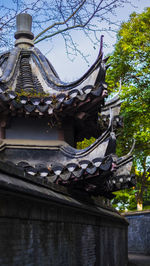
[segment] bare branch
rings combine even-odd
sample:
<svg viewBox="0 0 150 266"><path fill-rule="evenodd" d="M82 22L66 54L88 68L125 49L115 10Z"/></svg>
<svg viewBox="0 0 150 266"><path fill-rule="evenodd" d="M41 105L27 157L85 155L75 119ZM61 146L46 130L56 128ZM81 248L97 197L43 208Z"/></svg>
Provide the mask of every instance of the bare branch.
<svg viewBox="0 0 150 266"><path fill-rule="evenodd" d="M87 0L84 0L81 4L68 18L62 22L57 22L53 24L45 29L34 38L34 41L42 35L47 31L58 25L63 25L67 23L78 11L83 5L86 1Z"/></svg>
<svg viewBox="0 0 150 266"><path fill-rule="evenodd" d="M85 26L83 25L74 25L76 26L68 27L67 27L61 30L57 30L59 31L53 33L49 35L47 35L38 40L34 42L35 44L44 40L45 39L49 38L54 37L54 36L64 32L67 31L74 29L81 28Z"/></svg>
<svg viewBox="0 0 150 266"><path fill-rule="evenodd" d="M9 6L3 2L3 4L0 4L0 48L3 50L12 46L13 37L15 29L15 19L17 14L27 12L32 15L33 19L33 31L35 34L34 42L37 43L48 40L51 41L57 35L61 36L65 44L67 54L71 55L75 55L79 54L83 56L75 40L74 33L77 30L83 32L93 45L95 47L99 41L99 37L104 31L111 32L116 31L119 24L115 17L115 11L117 7L121 7L125 4L130 2L130 0L18 0L9 0L10 4ZM84 58L87 60L87 57Z"/></svg>

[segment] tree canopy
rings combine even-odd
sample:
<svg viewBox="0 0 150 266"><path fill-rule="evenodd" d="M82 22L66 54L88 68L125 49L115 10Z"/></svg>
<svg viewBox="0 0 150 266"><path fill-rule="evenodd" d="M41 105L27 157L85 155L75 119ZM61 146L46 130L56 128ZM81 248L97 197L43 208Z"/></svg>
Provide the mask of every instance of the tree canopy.
<svg viewBox="0 0 150 266"><path fill-rule="evenodd" d="M113 90L119 86L119 82L121 77L122 84L122 88L121 97L123 101L122 106L122 114L124 118L124 126L122 140L124 143L129 141L129 145L123 145L128 148L133 137L136 141L136 147L135 151L140 155L147 156L149 155L150 142L150 89L149 85L150 75L150 68L149 70L150 62L150 37L149 33L150 21L150 8L147 8L147 10L141 14L134 13L130 16L130 20L126 23L123 23L119 31L117 36L118 40L115 46L115 50L110 59L111 66L107 73L107 81L111 90Z"/></svg>
<svg viewBox="0 0 150 266"><path fill-rule="evenodd" d="M150 201L147 196L150 195L150 139L150 89L149 85L150 77L150 37L149 33L150 23L150 8L147 8L146 11L140 14L132 13L128 22L122 24L117 35L117 41L112 54L109 59L110 67L107 71L106 79L110 92L114 92L117 91L120 84L120 78L121 80L121 92L120 96L122 100L121 110L121 114L123 117L124 123L124 127L118 131L117 148L118 156L121 156L129 151L134 140L136 140L135 148L133 152L134 158L133 167L132 171L136 176L137 183L135 187L129 190L116 192L116 197L113 201L114 206L119 208L121 210L125 210L126 208L135 209L137 203L142 206L143 200L145 205L150 205ZM88 140L84 139L82 142L78 143L78 148L84 148L93 142L95 138Z"/></svg>
<svg viewBox="0 0 150 266"><path fill-rule="evenodd" d="M138 201L142 204L143 194L146 188L147 188L149 175L147 171L149 165L150 151L150 88L149 84L150 78L150 37L149 33L150 23L150 8L148 8L141 14L132 13L128 22L122 24L117 36L117 42L113 53L110 58L110 62L111 66L107 74L107 81L111 91L115 90L119 85L120 78L121 78L122 86L121 96L122 102L121 114L124 119L124 127L118 140L118 155L127 152L134 138L136 141L134 152L134 164L133 171L137 177L137 189L136 196Z"/></svg>

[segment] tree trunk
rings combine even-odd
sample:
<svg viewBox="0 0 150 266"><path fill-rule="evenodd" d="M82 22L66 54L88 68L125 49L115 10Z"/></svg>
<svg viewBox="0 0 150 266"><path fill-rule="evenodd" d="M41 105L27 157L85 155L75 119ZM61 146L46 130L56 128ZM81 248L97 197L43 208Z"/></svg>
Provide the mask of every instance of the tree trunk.
<svg viewBox="0 0 150 266"><path fill-rule="evenodd" d="M143 209L143 204L141 200L138 200L137 203L137 209L138 211L142 211Z"/></svg>
<svg viewBox="0 0 150 266"><path fill-rule="evenodd" d="M139 174L139 180L137 179L138 182L141 183L141 186L137 194L137 209L138 211L142 211L143 209L143 194L145 190L147 180L146 171L146 158L148 157L144 157L143 160L142 166L143 170L143 173L142 171L140 176Z"/></svg>
<svg viewBox="0 0 150 266"><path fill-rule="evenodd" d="M137 201L137 211L142 211L143 209L143 185L140 190L141 191L138 191L136 199Z"/></svg>

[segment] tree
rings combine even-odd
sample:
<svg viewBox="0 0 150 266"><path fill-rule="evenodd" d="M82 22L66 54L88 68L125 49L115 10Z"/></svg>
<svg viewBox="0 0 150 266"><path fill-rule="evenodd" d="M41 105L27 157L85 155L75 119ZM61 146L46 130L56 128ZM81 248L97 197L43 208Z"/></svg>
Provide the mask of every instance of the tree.
<svg viewBox="0 0 150 266"><path fill-rule="evenodd" d="M93 43L93 47L99 41L101 32L104 31L108 31L115 30L118 24L115 20L115 11L117 7L123 7L123 5L131 1L119 0L54 0L33 0L29 1L21 0L10 0L8 7L7 1L0 5L0 11L1 15L0 22L0 48L6 50L6 46L10 48L12 41L12 36L14 35L15 27L15 16L19 13L27 12L33 16L33 24L34 30L37 34L34 39L35 43L45 40L51 40L57 35L61 36L65 43L66 50L69 55L75 55L79 53L82 55L82 53L78 47L78 45L75 41L73 35L74 31L82 31Z"/></svg>
<svg viewBox="0 0 150 266"><path fill-rule="evenodd" d="M113 206L119 210L120 211L125 211L129 210L132 211L136 210L137 206L137 199L140 198L142 191L142 204L144 209L149 209L150 207L150 177L149 173L147 171L147 175L148 175L146 180L141 176L143 175L142 171L136 171L137 183L136 187L130 188L131 189L126 189L121 191L115 192L115 197L112 202ZM141 210L140 205L138 209ZM143 184L143 180L144 182L146 184ZM144 187L144 191L143 189Z"/></svg>
<svg viewBox="0 0 150 266"><path fill-rule="evenodd" d="M117 209L122 212L123 211L131 210L135 210L136 209L136 205L135 192L136 194L135 188L131 189L122 190L115 193L115 197L116 196L112 201L112 205Z"/></svg>
<svg viewBox="0 0 150 266"><path fill-rule="evenodd" d="M118 154L128 151L131 144L134 138L136 141L134 152L134 162L133 171L137 177L136 194L137 203L139 208L142 208L143 196L147 188L149 175L147 171L149 163L150 149L150 90L149 86L150 72L149 65L150 67L150 37L149 33L150 23L150 8L148 8L141 14L132 13L128 22L122 24L117 36L117 42L113 53L110 59L111 66L107 73L107 81L111 90L114 90L117 86L118 88L120 77L122 81L122 88L121 97L123 101L122 106L121 113L124 118L124 127L118 141Z"/></svg>

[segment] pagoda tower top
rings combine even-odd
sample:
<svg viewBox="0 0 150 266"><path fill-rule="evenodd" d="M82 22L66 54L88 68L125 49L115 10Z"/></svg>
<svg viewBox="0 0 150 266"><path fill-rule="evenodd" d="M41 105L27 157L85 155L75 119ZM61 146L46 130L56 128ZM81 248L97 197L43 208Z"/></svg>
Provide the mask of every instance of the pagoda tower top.
<svg viewBox="0 0 150 266"><path fill-rule="evenodd" d="M18 14L16 18L16 25L17 31L15 33L15 40L16 38L15 46L19 46L20 48L24 48L29 46L34 46L34 45L33 41L34 37L33 33L31 32L32 24L32 16L26 13L20 13L22 14Z"/></svg>

